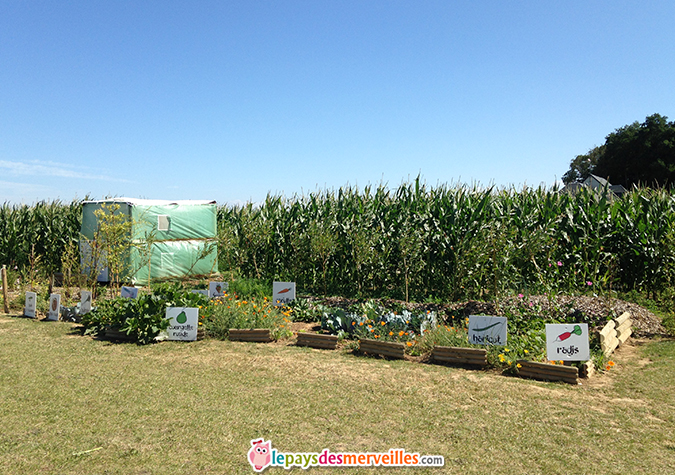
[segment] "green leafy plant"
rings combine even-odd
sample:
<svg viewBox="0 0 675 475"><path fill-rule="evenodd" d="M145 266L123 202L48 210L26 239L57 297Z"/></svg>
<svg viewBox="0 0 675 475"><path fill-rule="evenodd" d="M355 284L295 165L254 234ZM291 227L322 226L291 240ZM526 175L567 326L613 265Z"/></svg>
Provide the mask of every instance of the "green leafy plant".
<svg viewBox="0 0 675 475"><path fill-rule="evenodd" d="M124 332L139 344L149 344L164 330L168 327L170 321L165 318L167 305L171 303L160 296L152 294L141 294L135 299L131 299L120 297L98 301L95 309L81 317L81 322L86 334L101 336L108 330L116 330Z"/></svg>

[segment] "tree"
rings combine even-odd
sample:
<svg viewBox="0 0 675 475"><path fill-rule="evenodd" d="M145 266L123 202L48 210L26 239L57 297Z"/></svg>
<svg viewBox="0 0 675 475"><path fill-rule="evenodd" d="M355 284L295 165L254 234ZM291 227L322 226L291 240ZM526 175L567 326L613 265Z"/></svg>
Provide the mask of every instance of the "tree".
<svg viewBox="0 0 675 475"><path fill-rule="evenodd" d="M574 183L576 182L581 183L592 174L593 174L599 158L604 154L604 146L599 146L592 149L585 155L579 155L573 159L570 165L570 169L563 175L562 180L565 184Z"/></svg>
<svg viewBox="0 0 675 475"><path fill-rule="evenodd" d="M653 186L669 186L675 183L675 122L668 122L667 117L656 114L652 114L642 124L635 122L620 128L608 135L604 145L592 149L588 154L575 157L570 164L570 170L562 177L565 183L581 182L591 174L606 178L613 184L620 184L627 188L634 185Z"/></svg>

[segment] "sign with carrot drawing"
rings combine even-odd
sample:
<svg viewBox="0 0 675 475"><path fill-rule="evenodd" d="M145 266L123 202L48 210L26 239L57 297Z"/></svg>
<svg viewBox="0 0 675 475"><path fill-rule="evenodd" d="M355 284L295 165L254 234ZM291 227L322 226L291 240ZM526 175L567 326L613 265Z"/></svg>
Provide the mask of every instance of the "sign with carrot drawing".
<svg viewBox="0 0 675 475"><path fill-rule="evenodd" d="M274 306L280 306L291 302L295 299L296 295L295 282L273 282L273 299L272 301Z"/></svg>
<svg viewBox="0 0 675 475"><path fill-rule="evenodd" d="M573 323L571 324L546 324L547 358L553 361L563 360L564 361L586 361L590 359L590 351L588 325L579 323Z"/></svg>
<svg viewBox="0 0 675 475"><path fill-rule="evenodd" d="M472 316L469 317L468 336L468 342L472 344L505 346L507 342L507 318L494 316Z"/></svg>

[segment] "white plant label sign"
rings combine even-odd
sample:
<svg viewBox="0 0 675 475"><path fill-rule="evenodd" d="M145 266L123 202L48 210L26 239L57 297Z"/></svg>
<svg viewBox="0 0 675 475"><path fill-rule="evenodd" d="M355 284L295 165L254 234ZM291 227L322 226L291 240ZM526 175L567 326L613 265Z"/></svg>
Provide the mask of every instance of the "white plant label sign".
<svg viewBox="0 0 675 475"><path fill-rule="evenodd" d="M472 316L469 317L468 338L468 342L472 344L486 345L503 346L507 345L507 318L494 316Z"/></svg>
<svg viewBox="0 0 675 475"><path fill-rule="evenodd" d="M561 360L566 361L586 361L590 359L590 353L588 325L579 323L573 323L571 324L546 324L547 359L555 361Z"/></svg>
<svg viewBox="0 0 675 475"><path fill-rule="evenodd" d="M81 315L91 312L92 302L92 291L81 291L80 316Z"/></svg>
<svg viewBox="0 0 675 475"><path fill-rule="evenodd" d="M181 307L168 307L166 310L166 319L170 320L169 326L165 332L168 340L181 341L195 341L197 338L197 334L199 314L199 308Z"/></svg>
<svg viewBox="0 0 675 475"><path fill-rule="evenodd" d="M138 294L138 288L125 286L122 286L120 292L121 297L129 298L133 299L137 298Z"/></svg>
<svg viewBox="0 0 675 475"><path fill-rule="evenodd" d="M204 290L194 289L195 290L191 290L191 293L199 294L203 295L207 297L209 296L209 292L208 290Z"/></svg>
<svg viewBox="0 0 675 475"><path fill-rule="evenodd" d="M49 304L49 308L47 316L47 320L58 321L59 317L60 309L60 302L61 296L58 294L50 294Z"/></svg>
<svg viewBox="0 0 675 475"><path fill-rule="evenodd" d="M25 297L25 302L24 315L28 317L35 318L36 316L36 302L37 296L35 292L26 292Z"/></svg>
<svg viewBox="0 0 675 475"><path fill-rule="evenodd" d="M274 306L280 306L292 302L296 297L296 287L294 282L273 282L273 299L272 301Z"/></svg>
<svg viewBox="0 0 675 475"><path fill-rule="evenodd" d="M208 296L211 298L222 297L229 287L229 284L226 282L210 282L209 287Z"/></svg>

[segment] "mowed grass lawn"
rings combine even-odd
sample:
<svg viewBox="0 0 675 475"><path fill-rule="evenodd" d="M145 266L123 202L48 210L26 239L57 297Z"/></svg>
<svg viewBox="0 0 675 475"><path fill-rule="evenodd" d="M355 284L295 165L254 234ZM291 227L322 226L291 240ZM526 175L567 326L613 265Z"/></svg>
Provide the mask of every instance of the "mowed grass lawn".
<svg viewBox="0 0 675 475"><path fill-rule="evenodd" d="M246 456L252 438L272 439L273 447L282 452L319 452L326 447L335 452L384 452L392 448L445 457L445 467L429 469L399 468L311 468L312 473L592 474L675 473L675 341L655 341L621 348L614 358L617 364L608 375L599 376L581 386L523 380L487 372L355 356L345 351L323 351L294 347L287 343L255 344L209 340L190 343L166 342L145 347L94 340L76 333L74 324L38 321L0 316L0 474L218 474L253 473ZM280 468L268 468L266 473L287 473Z"/></svg>

